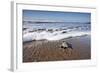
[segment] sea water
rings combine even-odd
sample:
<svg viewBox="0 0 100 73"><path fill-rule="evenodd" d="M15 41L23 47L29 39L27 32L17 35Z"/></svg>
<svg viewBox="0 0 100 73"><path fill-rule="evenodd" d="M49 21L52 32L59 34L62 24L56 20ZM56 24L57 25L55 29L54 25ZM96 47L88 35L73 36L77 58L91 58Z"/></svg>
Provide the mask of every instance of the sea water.
<svg viewBox="0 0 100 73"><path fill-rule="evenodd" d="M56 40L60 40L65 38L74 37L86 35L90 35L91 31L91 24L88 22L32 22L24 21L23 24L23 39L24 43L25 41L40 40L47 40L51 41L54 40L52 41Z"/></svg>

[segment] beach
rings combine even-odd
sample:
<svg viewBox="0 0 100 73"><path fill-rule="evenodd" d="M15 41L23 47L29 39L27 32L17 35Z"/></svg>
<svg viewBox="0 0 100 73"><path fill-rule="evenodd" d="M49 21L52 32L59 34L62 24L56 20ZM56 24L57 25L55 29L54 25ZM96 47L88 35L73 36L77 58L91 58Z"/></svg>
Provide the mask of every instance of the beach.
<svg viewBox="0 0 100 73"><path fill-rule="evenodd" d="M23 43L23 61L24 63L29 62L41 62L45 61L43 62L47 61L45 62L50 61L62 61L67 60L65 61L70 60L82 60L91 59L91 36L89 35L82 35L84 36L71 37L58 40L51 41L47 40L35 40L24 42ZM61 45L63 41L65 41L71 43L73 48L72 50L65 49L61 48Z"/></svg>

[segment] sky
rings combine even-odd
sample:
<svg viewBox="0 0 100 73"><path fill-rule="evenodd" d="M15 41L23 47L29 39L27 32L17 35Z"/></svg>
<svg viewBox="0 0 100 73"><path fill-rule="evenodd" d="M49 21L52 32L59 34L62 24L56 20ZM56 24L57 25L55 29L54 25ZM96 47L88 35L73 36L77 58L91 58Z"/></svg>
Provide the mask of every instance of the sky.
<svg viewBox="0 0 100 73"><path fill-rule="evenodd" d="M53 11L46 11L32 10L23 10L23 20L26 21L24 20L33 21L55 21L58 22L56 21L61 22L63 21L64 22L90 22L91 20L91 13L87 13L73 12L67 12Z"/></svg>

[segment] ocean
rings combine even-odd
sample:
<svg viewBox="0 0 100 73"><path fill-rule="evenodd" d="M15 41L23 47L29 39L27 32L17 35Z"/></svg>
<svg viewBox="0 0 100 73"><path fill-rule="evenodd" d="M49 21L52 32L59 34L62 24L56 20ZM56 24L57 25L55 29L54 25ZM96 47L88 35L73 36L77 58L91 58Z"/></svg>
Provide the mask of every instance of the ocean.
<svg viewBox="0 0 100 73"><path fill-rule="evenodd" d="M90 35L91 33L91 23L89 22L37 22L23 21L23 29L22 27L23 33L23 42L35 40L47 40L51 41L60 40L65 38L74 37L86 35Z"/></svg>

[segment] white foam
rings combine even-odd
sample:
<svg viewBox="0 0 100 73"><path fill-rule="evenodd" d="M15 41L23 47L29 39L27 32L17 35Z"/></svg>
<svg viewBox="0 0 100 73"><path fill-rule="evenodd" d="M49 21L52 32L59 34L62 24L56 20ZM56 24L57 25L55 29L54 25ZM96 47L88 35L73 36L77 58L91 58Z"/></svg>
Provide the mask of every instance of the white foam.
<svg viewBox="0 0 100 73"><path fill-rule="evenodd" d="M55 40L59 40L70 37L73 37L85 35L89 35L91 33L89 32L76 32L72 31L74 32L65 33L61 33L61 31L56 31L52 33L45 31L41 31L43 32L29 32L24 34L23 37L23 41L25 42L26 41L39 40L45 39L50 41Z"/></svg>

